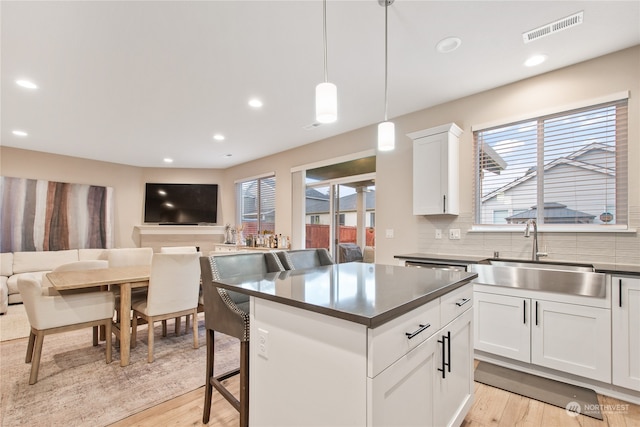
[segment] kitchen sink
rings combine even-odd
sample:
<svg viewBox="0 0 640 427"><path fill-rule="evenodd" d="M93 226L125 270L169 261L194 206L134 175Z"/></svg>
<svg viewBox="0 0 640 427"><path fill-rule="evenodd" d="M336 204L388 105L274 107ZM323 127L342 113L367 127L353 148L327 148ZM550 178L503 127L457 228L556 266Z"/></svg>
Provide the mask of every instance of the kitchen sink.
<svg viewBox="0 0 640 427"><path fill-rule="evenodd" d="M487 262L491 265L496 266L509 267L526 268L550 270L571 271L594 272L595 268L591 265L587 264L560 263L548 262L541 262L522 260L496 259L488 259L483 262Z"/></svg>
<svg viewBox="0 0 640 427"><path fill-rule="evenodd" d="M473 282L478 284L500 286L546 292L560 293L568 295L606 298L606 288L605 273L595 273L592 266L590 271L587 266L583 265L584 270L574 270L577 265L569 264L560 264L540 263L521 261L495 260L486 260L490 263L481 263L469 265L469 270L477 273L478 277Z"/></svg>

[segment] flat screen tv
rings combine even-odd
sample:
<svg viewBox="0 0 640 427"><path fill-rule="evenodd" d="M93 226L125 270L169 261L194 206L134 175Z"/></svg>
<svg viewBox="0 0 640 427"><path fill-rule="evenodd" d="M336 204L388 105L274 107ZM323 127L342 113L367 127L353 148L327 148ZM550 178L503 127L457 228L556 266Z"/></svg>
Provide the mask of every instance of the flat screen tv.
<svg viewBox="0 0 640 427"><path fill-rule="evenodd" d="M146 183L145 194L144 223L172 224L181 225L212 224L217 222L217 204L218 184L184 184L162 183Z"/></svg>

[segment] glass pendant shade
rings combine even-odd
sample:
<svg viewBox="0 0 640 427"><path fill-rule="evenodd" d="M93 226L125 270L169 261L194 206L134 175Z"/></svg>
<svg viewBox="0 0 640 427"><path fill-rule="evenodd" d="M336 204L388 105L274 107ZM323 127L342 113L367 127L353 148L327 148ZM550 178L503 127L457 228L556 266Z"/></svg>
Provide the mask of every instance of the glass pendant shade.
<svg viewBox="0 0 640 427"><path fill-rule="evenodd" d="M328 82L317 84L316 89L316 120L320 123L329 123L337 121L337 86Z"/></svg>
<svg viewBox="0 0 640 427"><path fill-rule="evenodd" d="M389 121L385 121L378 124L378 151L389 151L394 149L395 145L395 127L394 123Z"/></svg>

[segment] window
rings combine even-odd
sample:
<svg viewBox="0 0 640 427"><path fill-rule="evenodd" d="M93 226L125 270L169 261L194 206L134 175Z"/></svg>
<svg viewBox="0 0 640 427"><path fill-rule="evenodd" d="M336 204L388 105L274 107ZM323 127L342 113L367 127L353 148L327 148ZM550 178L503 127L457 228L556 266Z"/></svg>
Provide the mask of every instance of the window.
<svg viewBox="0 0 640 427"><path fill-rule="evenodd" d="M236 183L236 198L238 206L237 211L240 217L239 221L243 227L243 233L245 236L267 232L275 233L275 187L276 183L275 176L268 176L242 182Z"/></svg>
<svg viewBox="0 0 640 427"><path fill-rule="evenodd" d="M533 218L540 224L555 224L572 225L585 224L602 225L606 224L627 225L627 99L480 130L474 131L475 175L475 222L479 225L522 224Z"/></svg>

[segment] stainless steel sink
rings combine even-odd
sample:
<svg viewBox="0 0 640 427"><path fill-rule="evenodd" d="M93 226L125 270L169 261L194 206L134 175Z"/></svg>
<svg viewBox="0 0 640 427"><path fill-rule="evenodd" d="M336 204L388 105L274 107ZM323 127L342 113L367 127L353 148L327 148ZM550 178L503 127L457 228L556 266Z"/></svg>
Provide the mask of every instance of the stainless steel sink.
<svg viewBox="0 0 640 427"><path fill-rule="evenodd" d="M477 273L478 277L474 279L474 283L540 291L600 298L606 298L605 279L605 274L591 271L578 271L570 269L548 268L548 263L530 263L524 262L525 266L520 266L518 262L498 264L494 261L490 264L473 264L469 266L469 270ZM565 265L553 264L557 267ZM566 267L575 267L571 264ZM538 268L540 264L544 265Z"/></svg>
<svg viewBox="0 0 640 427"><path fill-rule="evenodd" d="M595 268L591 265L585 264L568 264L548 262L538 262L522 260L492 259L488 259L485 261L494 266L527 268L551 270L570 271L595 272Z"/></svg>

